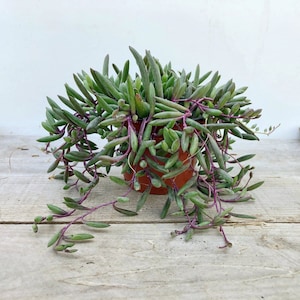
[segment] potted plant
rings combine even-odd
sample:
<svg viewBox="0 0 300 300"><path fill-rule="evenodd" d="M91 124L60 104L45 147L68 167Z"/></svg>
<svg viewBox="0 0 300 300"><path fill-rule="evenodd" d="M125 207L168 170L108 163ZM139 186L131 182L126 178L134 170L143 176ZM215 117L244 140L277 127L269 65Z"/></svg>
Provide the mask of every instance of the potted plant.
<svg viewBox="0 0 300 300"><path fill-rule="evenodd" d="M252 176L252 166L243 163L252 158L254 154L243 155L238 157L231 152L234 139L258 140L255 124L250 127L249 121L261 117L261 109L250 108L251 101L244 95L246 87L237 88L232 80L220 85L220 74L210 72L200 75L200 68L198 64L194 73L184 71L177 72L172 69L171 62L163 66L148 50L143 58L134 48L129 47L140 72L133 75L129 72L130 61L126 61L123 68L119 69L116 65L112 64L115 75L109 75L109 56L105 57L102 72L91 69L89 74L84 71L74 75L77 90L65 84L67 97L58 96L64 107L48 97L49 106L46 110L46 120L41 125L50 134L37 140L46 144L45 151L53 154L54 160L47 172L60 171L53 177L64 181L64 189L77 188L79 194L79 198L64 197L64 209L52 203L47 205L51 212L50 216L37 216L34 221L33 230L38 232L38 224L73 215L74 219L51 238L48 244L56 250L70 253L76 251L73 247L76 242L91 239L93 235L86 233L68 235L67 231L74 222L81 222L91 227L102 228L110 225L97 221L87 221L87 217L97 210L110 205L118 212L131 216L136 215L151 193L166 194L166 201L162 206L161 218L165 218L173 201L178 207L178 215L186 216L187 223L182 230L171 232L174 236L185 233L187 241L195 231L217 227L223 235L226 247L231 245L226 237L222 226L230 216L241 217L252 217L233 213L231 208L223 208L222 203L244 202L251 199L250 191L260 186L263 182L250 183ZM103 176L107 176L116 183L128 186L128 191L133 190L140 192L140 197L136 205L136 212L122 208L120 203L129 201L128 193L94 207L89 207L88 200L91 192L98 184ZM122 177L108 175L113 165L121 168ZM106 143L101 148L90 138L96 134ZM275 129L271 126L267 134Z"/></svg>

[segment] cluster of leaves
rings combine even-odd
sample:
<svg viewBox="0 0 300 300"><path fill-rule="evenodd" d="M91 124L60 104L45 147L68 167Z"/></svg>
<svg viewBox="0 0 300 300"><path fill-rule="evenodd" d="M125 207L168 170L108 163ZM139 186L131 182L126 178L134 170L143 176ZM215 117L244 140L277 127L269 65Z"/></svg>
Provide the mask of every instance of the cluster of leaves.
<svg viewBox="0 0 300 300"><path fill-rule="evenodd" d="M136 50L130 47L140 72L132 78L129 72L129 59L121 70L112 63L116 76L109 76L109 56L105 57L102 73L92 69L89 74L85 72L73 75L78 91L65 84L67 97L57 96L66 107L63 108L48 96L49 108L46 109L46 120L41 124L49 135L37 140L46 144L45 151L53 153L54 161L47 171L62 170L52 178L61 179L65 182L64 189L77 188L79 192L79 198L64 197L65 210L49 203L48 207L52 212L48 217L36 216L33 227L34 231L38 232L38 224L73 215L77 211L84 211L49 240L48 246L53 246L56 251L73 252L74 242L91 239L93 235L82 233L69 236L65 233L73 223L80 222L92 227L103 228L110 225L96 221L86 221L86 217L102 207L111 206L118 212L131 216L136 215L146 201L153 188L165 187L168 191L167 200L162 209L161 218L166 218L172 201L176 203L179 210L177 214L186 216L187 224L183 230L173 232L172 236L185 233L188 240L194 231L218 226L225 239L225 246L231 245L223 231L222 226L230 216L243 217L251 217L246 215L238 215L222 207L222 202L243 202L252 199L248 192L260 186L262 182L249 185L253 167L241 163L252 158L253 154L237 157L229 152L235 137L248 140L258 140L255 129L248 126L249 121L261 117L261 110L249 108L250 100L242 94L246 91L247 87L237 88L232 80L222 85L217 85L221 77L217 71L211 77L211 71L200 76L200 68L198 64L193 76L185 71L175 72L170 63L163 67L147 50L144 58ZM112 166L121 166L123 174L132 173L129 182L114 176L108 177L114 182L128 186L128 191L117 199L89 208L85 202L100 179L110 172ZM118 207L117 203L129 201L128 194L132 188L138 192L141 188L139 178L143 176L149 177L149 185L141 195L135 212ZM174 178L187 170L193 170L194 176L181 187L176 186ZM101 150L91 138L94 134L107 141ZM183 162L178 159L180 152L187 153L187 158ZM271 133L275 129L271 127L266 133ZM171 180L171 184L166 184L166 180ZM139 172L134 168L139 165ZM210 215L213 208L214 214Z"/></svg>

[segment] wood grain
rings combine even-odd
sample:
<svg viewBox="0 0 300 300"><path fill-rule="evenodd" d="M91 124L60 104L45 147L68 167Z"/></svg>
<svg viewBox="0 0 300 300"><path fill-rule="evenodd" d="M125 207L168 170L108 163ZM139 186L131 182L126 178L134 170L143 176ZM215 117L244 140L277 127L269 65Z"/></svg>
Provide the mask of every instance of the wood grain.
<svg viewBox="0 0 300 300"><path fill-rule="evenodd" d="M92 231L96 238L92 241L78 245L79 251L72 255L57 254L46 247L48 240L64 224L45 224L40 226L37 234L32 233L31 224L34 216L48 213L46 203L54 203L59 204L67 192L62 190L62 183L48 178L47 169L53 158L42 152L34 137L16 136L0 136L0 222L1 236L0 259L0 299L298 299L300 292L300 159L300 141L282 141L264 140L259 143L239 143L236 148L238 154L257 153L253 163L256 167L254 174L257 181L264 180L266 184L252 193L256 200L252 202L234 205L234 212L256 215L256 220L247 220L232 218L225 228L227 236L233 244L233 248L219 249L223 241L218 231L214 229L196 234L191 241L185 242L183 237L170 238L170 231L184 227L184 219L170 216L163 220L158 217L165 200L164 196L152 196L137 216L128 218L117 213L109 207L95 214L95 219L111 223L110 228ZM96 205L108 199L114 199L127 190L104 178L94 191L88 205ZM134 209L140 193L131 193L131 202L124 207ZM83 225L77 224L69 230L76 232L87 231ZM114 174L118 174L118 170L114 170Z"/></svg>

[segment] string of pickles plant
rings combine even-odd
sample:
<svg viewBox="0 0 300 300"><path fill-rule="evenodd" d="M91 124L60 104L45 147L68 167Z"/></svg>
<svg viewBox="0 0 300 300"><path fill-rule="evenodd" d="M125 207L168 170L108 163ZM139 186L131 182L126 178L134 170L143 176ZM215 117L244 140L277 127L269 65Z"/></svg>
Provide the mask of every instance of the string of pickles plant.
<svg viewBox="0 0 300 300"><path fill-rule="evenodd" d="M132 76L129 71L130 61L126 61L123 68L119 69L116 65L112 64L114 75L109 74L109 56L105 56L102 72L92 69L88 73L84 71L74 75L76 90L65 83L67 97L59 96L60 104L47 97L49 106L46 110L46 119L42 124L48 135L37 140L45 144L45 152L53 154L54 160L47 172L60 171L51 177L64 180L64 189L78 189L78 198L64 197L62 207L55 204L47 204L51 213L47 216L38 216L34 218L33 230L37 233L39 224L67 217L73 216L73 220L66 225L49 240L48 246L55 250L70 253L77 251L73 246L79 241L88 240L95 237L89 233L68 234L69 228L75 223L82 223L93 228L104 228L110 225L97 220L91 221L91 215L99 209L110 206L118 212L130 216L136 215L154 189L164 188L166 192L166 202L162 204L161 218L167 217L170 206L174 201L178 208L177 215L186 217L186 224L183 229L172 232L174 236L186 233L186 240L190 239L195 232L218 227L225 241L224 247L231 245L224 232L223 226L231 216L240 217L252 217L233 213L231 208L223 208L223 203L248 201L253 198L248 192L259 187L263 182L250 184L253 166L244 163L255 155L249 154L238 157L232 153L232 144L236 138L248 140L258 140L256 124L250 127L249 121L261 117L261 109L250 109L251 102L244 94L246 87L237 88L232 80L218 86L221 77L218 72L201 74L197 64L194 74L185 71L175 72L170 62L164 66L148 51L142 56L133 47L129 48L138 67L139 72ZM101 181L103 176L107 176L114 182L128 187L127 192L116 199L111 199L96 206L89 206L88 200L92 191ZM122 208L122 203L130 200L129 193L132 189L141 193L135 211ZM112 166L119 166L125 178L109 175ZM90 137L96 134L106 143L101 149ZM179 185L177 180L184 173L183 182ZM265 133L269 134L276 128L270 127ZM146 185L141 182L142 177L148 180ZM183 160L179 159L182 153L185 155ZM186 171L191 174L186 177Z"/></svg>

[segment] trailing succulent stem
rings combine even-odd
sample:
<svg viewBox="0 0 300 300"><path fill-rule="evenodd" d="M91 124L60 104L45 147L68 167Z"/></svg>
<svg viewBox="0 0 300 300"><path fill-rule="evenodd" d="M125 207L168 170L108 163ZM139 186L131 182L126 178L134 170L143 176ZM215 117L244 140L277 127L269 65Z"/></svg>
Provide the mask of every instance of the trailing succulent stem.
<svg viewBox="0 0 300 300"><path fill-rule="evenodd" d="M193 76L185 71L175 72L170 63L163 67L148 50L143 58L134 48L130 48L140 72L132 78L129 71L130 62L126 61L122 69L113 64L115 75L109 75L109 56L105 57L102 73L91 68L90 73L82 72L74 75L76 90L66 84L66 97L58 96L64 106L47 97L49 106L46 110L46 119L41 125L50 134L37 140L46 144L45 151L53 154L54 160L47 172L60 171L51 178L64 180L64 190L76 188L79 194L78 198L64 197L64 209L52 204L48 204L51 214L45 217L39 216L34 219L33 230L38 232L38 224L72 216L75 218L51 238L48 244L58 251L70 253L77 251L72 247L79 241L85 241L94 237L89 233L67 234L68 229L75 223L81 223L94 228L107 228L109 224L97 221L87 221L87 217L99 209L110 206L120 213L133 217L142 208L153 188L165 187L167 191L166 202L162 208L161 219L167 216L172 203L177 204L178 212L172 214L186 216L187 224L182 230L173 231L172 235L185 234L188 241L197 230L219 227L227 247L231 245L226 237L222 226L230 216L251 218L251 216L232 213L232 207L223 207L224 203L244 202L251 199L250 191L260 186L262 182L250 184L253 167L243 163L252 158L254 153L238 157L230 152L234 138L249 140L257 140L257 125L248 125L250 121L261 117L261 110L249 108L251 102L244 94L246 87L237 88L232 80L218 86L221 77L217 71L211 77L211 71L200 76L200 68L198 64ZM88 206L88 202L91 192L110 171L112 166L120 166L123 174L131 174L130 181L114 176L108 176L112 181L128 187L124 195L93 207ZM129 201L128 195L131 190L141 191L141 184L139 178L143 175L149 179L149 184L142 192L134 212L120 207L121 203ZM194 175L181 186L177 186L175 178L189 169ZM101 149L92 139L95 136L106 142ZM180 152L185 153L184 161L178 160ZM270 134L275 128L270 127L265 133Z"/></svg>

